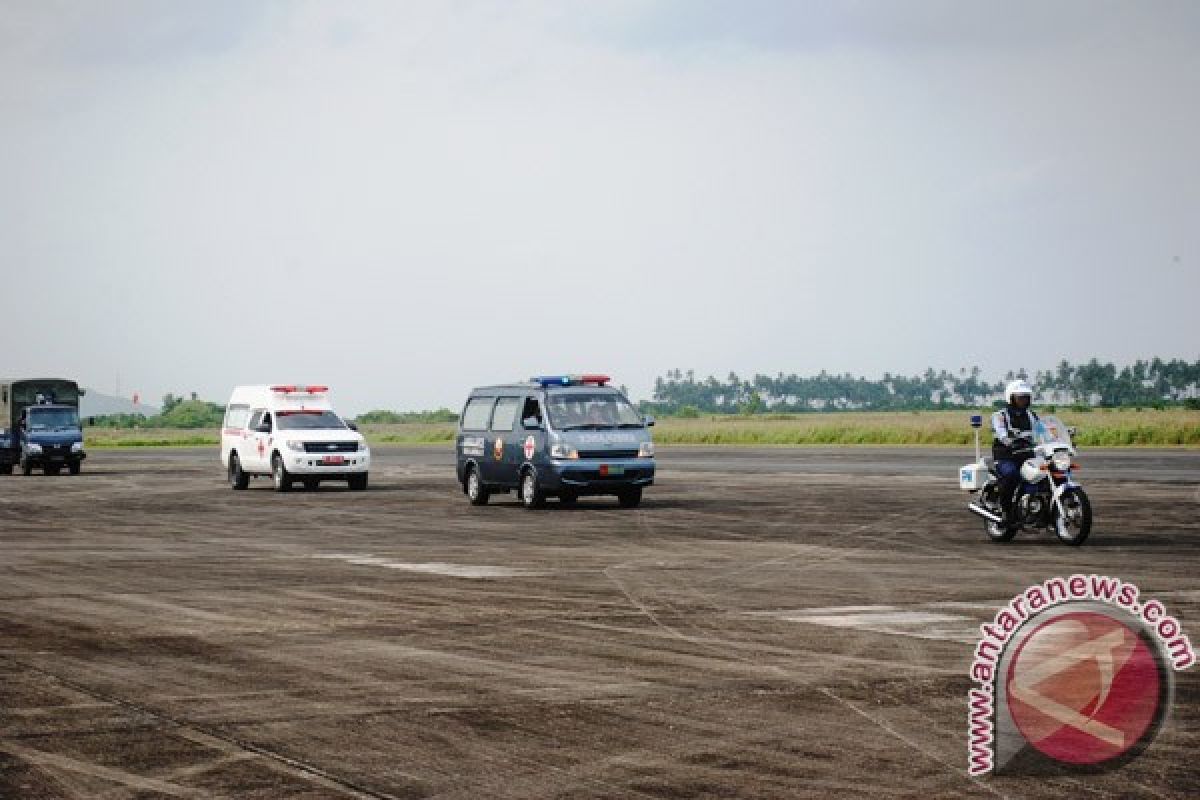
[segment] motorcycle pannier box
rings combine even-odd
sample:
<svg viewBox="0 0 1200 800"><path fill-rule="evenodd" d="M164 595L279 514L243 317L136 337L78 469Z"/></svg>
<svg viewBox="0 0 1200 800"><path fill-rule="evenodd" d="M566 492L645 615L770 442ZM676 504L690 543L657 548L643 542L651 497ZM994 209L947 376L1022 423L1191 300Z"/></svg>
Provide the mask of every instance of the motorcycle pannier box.
<svg viewBox="0 0 1200 800"><path fill-rule="evenodd" d="M963 466L960 470L959 481L960 489L970 491L982 489L984 485L989 481L990 475L986 465L982 463L975 463Z"/></svg>

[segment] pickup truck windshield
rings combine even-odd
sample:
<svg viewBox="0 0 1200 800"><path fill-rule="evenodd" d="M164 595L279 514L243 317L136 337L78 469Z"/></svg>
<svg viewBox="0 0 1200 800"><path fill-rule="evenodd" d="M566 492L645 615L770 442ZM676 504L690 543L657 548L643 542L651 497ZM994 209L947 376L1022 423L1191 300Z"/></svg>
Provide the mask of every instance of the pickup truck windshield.
<svg viewBox="0 0 1200 800"><path fill-rule="evenodd" d="M635 409L616 391L591 393L573 392L550 393L546 403L551 423L557 430L627 428L643 428L643 421Z"/></svg>
<svg viewBox="0 0 1200 800"><path fill-rule="evenodd" d="M29 431L49 431L79 429L79 418L76 410L69 408L30 408L28 412Z"/></svg>
<svg viewBox="0 0 1200 800"><path fill-rule="evenodd" d="M291 412L281 411L276 414L277 427L281 430L334 429L345 429L346 425L333 411L307 412Z"/></svg>

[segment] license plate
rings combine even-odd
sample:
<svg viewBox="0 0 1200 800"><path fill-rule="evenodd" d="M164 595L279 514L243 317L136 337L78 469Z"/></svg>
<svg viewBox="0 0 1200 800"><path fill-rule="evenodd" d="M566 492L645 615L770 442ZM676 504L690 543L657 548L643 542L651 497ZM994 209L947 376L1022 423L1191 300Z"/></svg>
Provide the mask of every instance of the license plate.
<svg viewBox="0 0 1200 800"><path fill-rule="evenodd" d="M624 474L624 465L600 465L599 472L601 476L618 476Z"/></svg>
<svg viewBox="0 0 1200 800"><path fill-rule="evenodd" d="M322 464L327 465L343 465L345 462L345 457L338 455L327 455L322 458Z"/></svg>

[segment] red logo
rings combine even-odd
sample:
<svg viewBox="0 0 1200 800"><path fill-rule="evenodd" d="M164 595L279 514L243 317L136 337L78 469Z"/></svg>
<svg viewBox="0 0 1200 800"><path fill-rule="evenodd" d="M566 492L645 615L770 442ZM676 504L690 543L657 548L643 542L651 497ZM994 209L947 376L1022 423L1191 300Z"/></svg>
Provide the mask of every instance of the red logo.
<svg viewBox="0 0 1200 800"><path fill-rule="evenodd" d="M524 443L523 449L525 460L532 460L535 450L535 439L533 435L528 435Z"/></svg>
<svg viewBox="0 0 1200 800"><path fill-rule="evenodd" d="M259 456L262 457L265 455L265 442L260 438L257 443L257 448Z"/></svg>
<svg viewBox="0 0 1200 800"><path fill-rule="evenodd" d="M494 442L493 453L494 459L498 461L502 460L504 451L504 443L503 438L497 437Z"/></svg>
<svg viewBox="0 0 1200 800"><path fill-rule="evenodd" d="M1083 611L1061 615L1040 625L1019 645L1004 676L1009 711L1018 730L1028 743L1047 756L1061 762L1079 765L1099 764L1121 756L1155 733L1155 724L1163 714L1163 684L1156 655L1138 633L1124 623L1105 614Z"/></svg>

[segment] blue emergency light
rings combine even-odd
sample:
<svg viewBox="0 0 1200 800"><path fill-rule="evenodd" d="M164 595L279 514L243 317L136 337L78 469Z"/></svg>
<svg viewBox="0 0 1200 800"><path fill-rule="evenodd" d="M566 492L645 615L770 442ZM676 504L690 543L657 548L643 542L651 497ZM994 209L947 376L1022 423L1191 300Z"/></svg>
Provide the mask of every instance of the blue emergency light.
<svg viewBox="0 0 1200 800"><path fill-rule="evenodd" d="M982 415L971 415L970 420L971 426L974 428L978 428L982 427L983 422Z"/></svg>
<svg viewBox="0 0 1200 800"><path fill-rule="evenodd" d="M584 385L590 384L600 386L607 384L610 380L609 376L604 375L586 374L584 375L571 375L537 376L531 378L529 382L541 385L542 387Z"/></svg>

